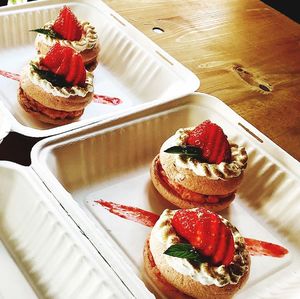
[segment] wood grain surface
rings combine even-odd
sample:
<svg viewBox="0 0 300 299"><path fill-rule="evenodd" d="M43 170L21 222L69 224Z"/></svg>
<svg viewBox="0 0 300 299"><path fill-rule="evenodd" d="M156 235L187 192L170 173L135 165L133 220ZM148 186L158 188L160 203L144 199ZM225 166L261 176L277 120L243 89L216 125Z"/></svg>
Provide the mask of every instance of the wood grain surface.
<svg viewBox="0 0 300 299"><path fill-rule="evenodd" d="M213 95L222 100L240 115L296 159L300 161L300 25L262 2L257 0L242 1L238 0L191 0L187 1L177 0L168 1L158 0L139 1L131 0L104 0L107 4L171 55L197 75L201 81L199 91ZM153 31L154 26L163 29L164 33L157 33Z"/></svg>

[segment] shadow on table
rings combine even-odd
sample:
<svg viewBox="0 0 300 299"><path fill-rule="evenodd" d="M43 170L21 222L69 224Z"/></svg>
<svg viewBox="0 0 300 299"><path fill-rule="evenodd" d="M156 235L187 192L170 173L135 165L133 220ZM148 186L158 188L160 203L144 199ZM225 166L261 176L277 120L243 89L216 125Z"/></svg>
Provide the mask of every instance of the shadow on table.
<svg viewBox="0 0 300 299"><path fill-rule="evenodd" d="M0 145L0 160L5 160L17 163L25 166L29 166L31 164L31 160L30 156L31 150L35 143L36 143L43 138L34 138L28 137L14 132L10 132L7 137L5 137L3 141Z"/></svg>
<svg viewBox="0 0 300 299"><path fill-rule="evenodd" d="M300 16L299 1L295 0L262 0L264 3L279 11L283 14L292 19L298 23L300 23Z"/></svg>

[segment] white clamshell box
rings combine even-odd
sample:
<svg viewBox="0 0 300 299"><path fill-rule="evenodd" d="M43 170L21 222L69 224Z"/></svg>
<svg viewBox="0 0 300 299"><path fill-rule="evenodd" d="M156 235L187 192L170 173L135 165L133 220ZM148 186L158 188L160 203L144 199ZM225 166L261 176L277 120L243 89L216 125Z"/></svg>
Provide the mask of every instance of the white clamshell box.
<svg viewBox="0 0 300 299"><path fill-rule="evenodd" d="M0 83L7 85L7 94L0 87L0 140L11 130L35 137L55 135L44 139L35 145L31 153L32 165L27 167L0 160L0 298L164 298L143 272L142 250L150 228L115 216L96 204L94 200L101 199L141 208L159 214L166 208L175 208L160 196L152 185L149 173L151 161L158 152L162 143L179 128L197 125L207 119L219 124L231 141L245 146L249 156L249 161L243 182L232 205L221 214L227 218L247 237L277 243L287 248L290 253L283 258L253 257L250 277L246 285L235 297L242 299L300 298L300 243L299 239L300 227L300 164L217 98L199 92L184 96L196 89L198 82L194 76L101 2L75 1L69 3L78 15L88 13L100 29L104 27L103 42L110 41L110 46L103 45L104 70L99 70L99 75L104 81L106 75L114 80L111 87L123 85L118 95L125 99L129 89L134 95L136 100L131 107L108 113L105 118L88 112L81 121L61 127L42 127L28 119L16 105L12 92L16 87L13 82ZM38 5L30 3L16 8L0 10L1 32L3 25L22 19L20 24L39 25L56 14L63 1L41 1ZM132 83L147 80L149 73L145 72L142 78L137 78L133 67L125 71L127 59L118 64L114 60L114 53L108 50L112 45L110 39L117 39L125 52L128 45L130 49L126 57L137 63L135 70L139 68L141 59L144 68L149 61L153 61L147 69L159 69L152 78L162 71L164 80L160 79L146 91ZM0 36L1 52L9 57L9 48L16 52L31 49L32 36L26 36L19 39ZM8 71L18 72L20 61ZM8 62L0 60L0 69ZM98 24L98 14L104 17ZM160 53L167 59L160 60Z"/></svg>
<svg viewBox="0 0 300 299"><path fill-rule="evenodd" d="M138 207L159 214L166 208L175 208L157 193L151 183L149 172L151 161L166 138L174 133L177 128L191 126L208 119L221 125L230 140L245 146L249 155L249 162L243 182L232 205L221 214L238 227L243 236L275 243L286 247L290 253L283 258L252 257L251 275L246 285L234 298L298 298L300 293L299 224L300 169L299 163L215 97L204 94L195 94L117 118L107 120L42 140L35 145L31 153L32 165L27 168L2 162L1 167L1 186L1 238L34 289L44 294L44 288L55 298L69 298L66 294L78 294L73 289L69 291L68 279L76 279L73 275L80 272L81 267L67 253L67 246L58 240L65 230L74 238L69 240L82 254L89 267L106 270L101 272L93 271L96 279L82 278L82 289L89 282L91 291L99 281L105 281L108 290L114 291L110 283L123 286L124 294L113 294L118 298L134 297L139 298L163 297L145 275L143 270L142 249L151 228L115 216L96 204L94 200L101 199ZM65 270L65 283L56 276L62 266ZM105 298L106 291L100 290L93 298ZM62 228L61 235L53 226ZM60 222L62 226L54 225L55 221ZM91 298L85 295L77 298ZM51 207L52 213L47 212ZM53 260L48 261L49 255ZM40 281L44 283L42 289Z"/></svg>
<svg viewBox="0 0 300 299"><path fill-rule="evenodd" d="M6 299L19 298L29 299L36 298L132 298L133 294L129 288L130 280L127 285L101 255L109 248L103 238L101 253L95 248L91 244L84 235L78 230L78 226L72 221L32 169L9 162L0 161L0 261L1 265L0 278L0 298ZM134 288L139 298L151 296L141 283L135 280Z"/></svg>
<svg viewBox="0 0 300 299"><path fill-rule="evenodd" d="M101 48L99 58L99 64L94 72L94 88L95 94L119 98L123 102L118 105L104 104L92 102L86 108L80 120L61 126L48 125L37 121L23 111L17 100L19 82L0 76L0 100L3 104L5 113L10 116L11 124L11 130L27 136L38 137L44 137L64 132L125 112L129 113L138 109L144 108L189 94L198 89L200 82L196 75L186 68L154 43L101 1L75 0L71 2L67 1L54 0L54 1L36 1L21 5L8 6L0 8L0 70L19 74L24 66L37 54L34 45L36 33L29 30L42 27L46 22L55 19L63 5L68 5L80 20L87 20L94 25L98 34Z"/></svg>

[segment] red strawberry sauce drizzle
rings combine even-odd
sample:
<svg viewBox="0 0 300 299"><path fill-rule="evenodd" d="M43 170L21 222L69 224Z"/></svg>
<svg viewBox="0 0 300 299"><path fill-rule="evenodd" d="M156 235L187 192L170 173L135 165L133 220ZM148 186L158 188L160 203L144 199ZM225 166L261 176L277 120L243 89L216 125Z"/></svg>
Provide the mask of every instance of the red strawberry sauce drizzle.
<svg viewBox="0 0 300 299"><path fill-rule="evenodd" d="M112 202L105 201L101 199L99 200L94 201L99 204L109 211L110 212L122 218L136 222L144 225L149 227L153 227L156 222L159 218L159 216L151 212L141 209L124 205L117 204Z"/></svg>
<svg viewBox="0 0 300 299"><path fill-rule="evenodd" d="M153 227L159 218L157 214L138 208L119 204L107 201L101 199L99 200L95 200L95 202L102 206L110 212L122 218L132 221L136 222L149 227ZM278 258L282 257L288 253L287 249L279 245L263 241L247 238L243 238L245 239L246 247L250 255L255 256L262 256L260 255L276 257Z"/></svg>
<svg viewBox="0 0 300 299"><path fill-rule="evenodd" d="M94 97L93 102L96 103L103 104L107 104L118 105L123 103L124 102L120 99L116 97L111 97L103 95L100 95L94 94ZM0 75L6 78L11 79L16 81L20 81L20 76L21 75L10 72L2 70L0 70Z"/></svg>
<svg viewBox="0 0 300 299"><path fill-rule="evenodd" d="M256 255L256 256L260 255L276 257L282 257L289 252L288 251L288 250L283 247L276 244L266 242L258 240L248 238L244 238L248 252L252 255Z"/></svg>
<svg viewBox="0 0 300 299"><path fill-rule="evenodd" d="M20 76L21 75L17 74L10 72L2 70L0 70L0 75L7 78L18 81L20 81Z"/></svg>
<svg viewBox="0 0 300 299"><path fill-rule="evenodd" d="M107 104L117 105L122 104L122 100L116 97L111 97L103 95L98 95L94 94L94 99L93 101L94 103Z"/></svg>

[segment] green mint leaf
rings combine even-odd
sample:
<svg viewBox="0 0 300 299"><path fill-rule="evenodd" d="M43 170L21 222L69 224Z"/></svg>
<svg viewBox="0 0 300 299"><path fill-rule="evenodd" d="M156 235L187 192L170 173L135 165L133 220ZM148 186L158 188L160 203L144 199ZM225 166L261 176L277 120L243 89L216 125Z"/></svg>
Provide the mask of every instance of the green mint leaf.
<svg viewBox="0 0 300 299"><path fill-rule="evenodd" d="M35 65L33 64L31 64L34 70L41 78L46 80L50 82L55 86L62 87L68 87L73 85L68 82L67 82L63 76L57 75L49 71L40 69Z"/></svg>
<svg viewBox="0 0 300 299"><path fill-rule="evenodd" d="M185 243L176 243L178 244L171 245L164 253L164 254L175 257L179 258L183 258L187 259L191 262L201 263L205 261L205 259L201 254L201 253L194 248L191 244Z"/></svg>
<svg viewBox="0 0 300 299"><path fill-rule="evenodd" d="M49 36L53 38L61 38L61 36L51 29L39 28L35 29L29 31L34 32L35 32Z"/></svg>
<svg viewBox="0 0 300 299"><path fill-rule="evenodd" d="M189 145L185 146L174 146L169 148L165 150L166 153L175 154L179 154L184 155L190 157L197 157L197 158L201 157L201 152L200 148L194 146L190 146Z"/></svg>

